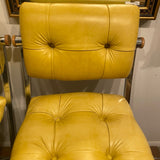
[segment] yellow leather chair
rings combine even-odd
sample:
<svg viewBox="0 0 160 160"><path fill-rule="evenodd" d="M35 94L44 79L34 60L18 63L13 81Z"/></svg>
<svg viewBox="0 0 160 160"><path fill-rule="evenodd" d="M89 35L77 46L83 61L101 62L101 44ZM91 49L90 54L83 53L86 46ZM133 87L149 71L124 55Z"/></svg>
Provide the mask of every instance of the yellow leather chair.
<svg viewBox="0 0 160 160"><path fill-rule="evenodd" d="M128 76L132 67L137 37L139 22L139 11L138 7L130 5L118 5L79 4L23 3L20 9L20 20L21 32L25 65L29 76L39 78L65 80L73 81L78 80L85 80L111 78L123 78ZM40 96L32 98L27 111L25 119L16 138L11 155L11 160L92 160L154 160L147 142L140 128L135 120L129 105L125 98L121 96L107 94L78 92L80 93L73 93L50 95Z"/></svg>

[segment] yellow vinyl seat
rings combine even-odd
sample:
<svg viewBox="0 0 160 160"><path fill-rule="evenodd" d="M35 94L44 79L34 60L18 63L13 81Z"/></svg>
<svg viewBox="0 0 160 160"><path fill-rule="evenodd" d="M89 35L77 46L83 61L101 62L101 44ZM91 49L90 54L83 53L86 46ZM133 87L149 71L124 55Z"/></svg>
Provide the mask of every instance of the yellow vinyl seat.
<svg viewBox="0 0 160 160"><path fill-rule="evenodd" d="M139 11L138 7L130 5L118 5L79 4L23 3L20 10L20 21L24 58L26 69L29 76L39 78L53 79L74 81L75 80L82 80L112 78L123 78L128 76L132 67L137 37L139 21ZM76 93L70 93L40 96L32 98L27 111L25 119L19 131L14 144L11 156L11 160L105 160L153 160L149 146L144 135L135 120L129 105L123 96L97 93L78 92Z"/></svg>
<svg viewBox="0 0 160 160"><path fill-rule="evenodd" d="M92 93L70 93L66 94L51 95L36 97L32 99L27 112L26 117L16 139L12 153L12 160L21 160L19 159L28 160L30 159L35 160L54 160L58 159L63 160L106 160L117 159L128 160L132 159L151 160L152 156L146 140L141 130L134 119L132 112L125 98L120 96L115 95Z"/></svg>

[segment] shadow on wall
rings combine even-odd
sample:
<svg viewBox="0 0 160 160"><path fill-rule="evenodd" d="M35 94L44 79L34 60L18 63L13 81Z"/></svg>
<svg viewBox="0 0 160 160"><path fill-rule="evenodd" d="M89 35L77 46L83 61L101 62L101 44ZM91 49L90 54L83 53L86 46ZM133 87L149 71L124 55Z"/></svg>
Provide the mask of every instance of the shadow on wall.
<svg viewBox="0 0 160 160"><path fill-rule="evenodd" d="M89 92L106 93L117 94L121 94L119 91L121 80L114 80L110 79L106 80L105 79L101 80L94 80L76 81L65 81L51 80L47 80L32 78L33 90L33 96L43 95L48 94L67 93L74 92Z"/></svg>

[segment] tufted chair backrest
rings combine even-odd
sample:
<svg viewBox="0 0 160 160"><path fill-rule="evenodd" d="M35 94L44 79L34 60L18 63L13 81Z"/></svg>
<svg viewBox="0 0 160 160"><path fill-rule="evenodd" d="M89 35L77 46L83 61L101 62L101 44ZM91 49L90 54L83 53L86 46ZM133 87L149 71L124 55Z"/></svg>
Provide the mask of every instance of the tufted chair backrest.
<svg viewBox="0 0 160 160"><path fill-rule="evenodd" d="M29 76L40 78L64 80L88 80L93 79L116 78L123 78L128 76L132 66L136 44L139 22L139 10L137 6L129 5L81 4L71 4L31 3L22 3L20 11L20 21L22 41L23 43L24 59L27 71Z"/></svg>

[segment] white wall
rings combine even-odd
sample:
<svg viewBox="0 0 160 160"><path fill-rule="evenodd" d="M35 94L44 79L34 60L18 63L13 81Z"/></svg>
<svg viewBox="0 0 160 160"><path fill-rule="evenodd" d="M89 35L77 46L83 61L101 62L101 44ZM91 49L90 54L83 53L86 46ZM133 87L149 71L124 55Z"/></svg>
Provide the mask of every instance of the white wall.
<svg viewBox="0 0 160 160"><path fill-rule="evenodd" d="M137 54L134 79L133 83L132 98L131 105L136 119L143 130L147 138L150 142L150 144L155 145L159 145L160 147L160 9L159 12L155 21L148 21L142 22L140 27L139 34L141 36L145 37L146 43L144 49L139 49L137 53Z"/></svg>
<svg viewBox="0 0 160 160"><path fill-rule="evenodd" d="M145 49L138 49L137 54L135 69L135 75L133 83L131 105L133 111L136 119L140 125L148 139L152 144L156 144L160 145L160 128L158 122L160 122L160 109L159 105L160 101L160 53L158 53L160 49L160 35L158 31L158 27L160 28L160 11L156 21L146 21L141 24L140 28L139 35L145 37L146 41ZM45 94L57 93L61 92L84 91L90 91L107 93L118 94L122 95L123 93L124 80L106 80L79 82L72 82L74 83L46 80L41 80L33 79L34 88L35 90L34 95ZM13 94L14 94L13 103L14 113L16 121L16 130L18 130L20 126L23 121L25 113L25 105L24 96L22 90L21 70L20 59L20 49L12 47L8 47L9 60L10 74L12 78ZM6 5L4 0L0 0L0 35L7 34L13 35L14 34L19 35L20 33L18 18L9 17ZM0 146L9 145L9 139L7 123L6 113L3 121L0 125ZM39 88L38 85L43 86Z"/></svg>

